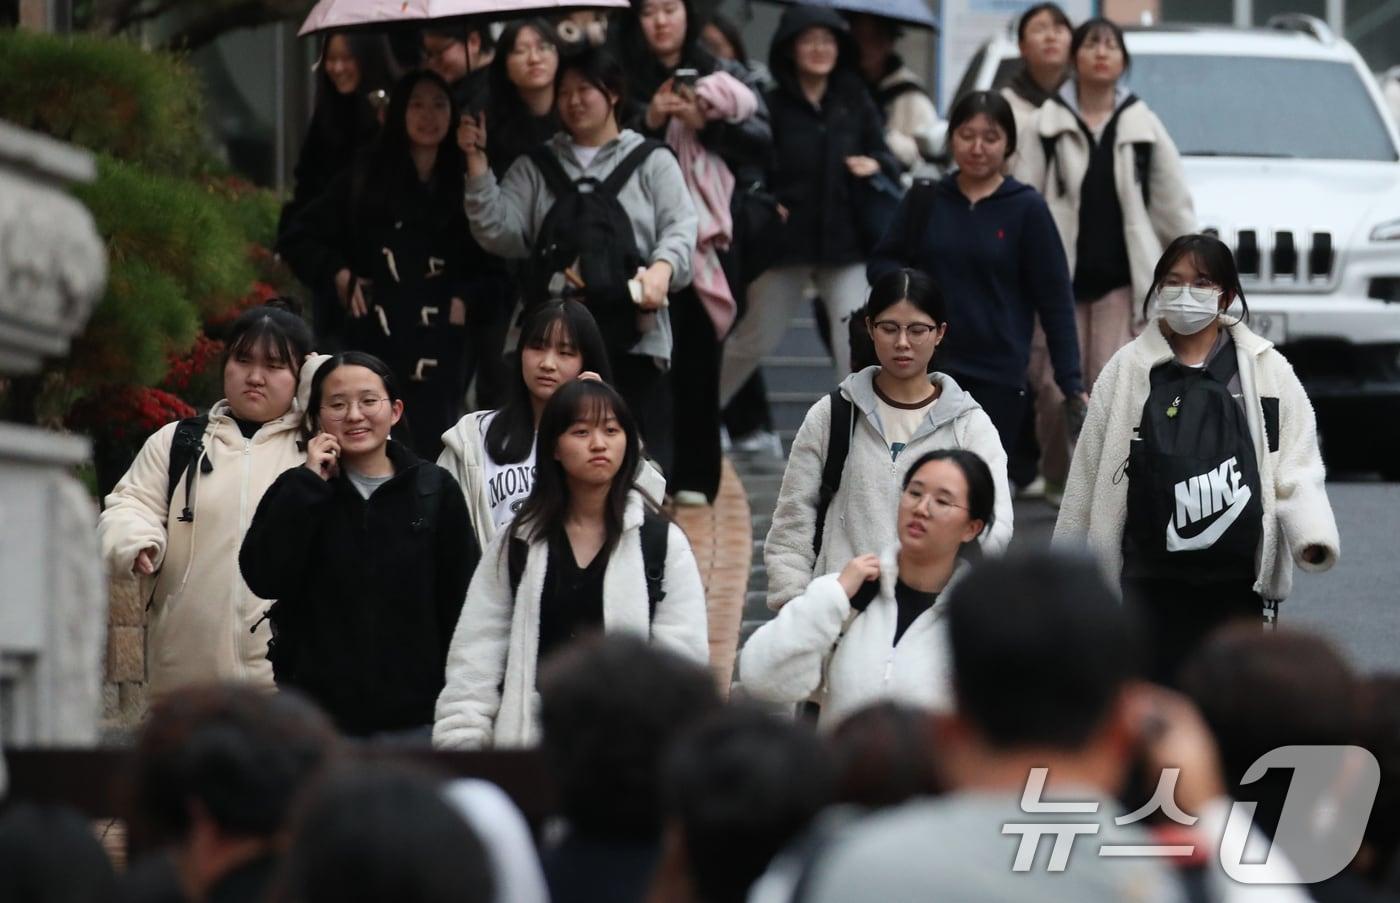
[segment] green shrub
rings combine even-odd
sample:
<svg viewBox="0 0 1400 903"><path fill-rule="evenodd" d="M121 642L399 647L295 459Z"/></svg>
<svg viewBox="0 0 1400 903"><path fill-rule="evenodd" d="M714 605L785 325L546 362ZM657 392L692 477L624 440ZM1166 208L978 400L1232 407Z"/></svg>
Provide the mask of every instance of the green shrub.
<svg viewBox="0 0 1400 903"><path fill-rule="evenodd" d="M2 30L0 42L0 117L71 143L170 174L189 175L209 170L212 158L203 142L201 86L193 69L173 54L148 52L129 40L85 35L61 36L21 30Z"/></svg>
<svg viewBox="0 0 1400 903"><path fill-rule="evenodd" d="M70 383L89 388L129 384L155 386L167 375L169 352L189 348L199 330L199 317L178 281L137 257L112 257L107 291L82 333L74 342L67 364Z"/></svg>

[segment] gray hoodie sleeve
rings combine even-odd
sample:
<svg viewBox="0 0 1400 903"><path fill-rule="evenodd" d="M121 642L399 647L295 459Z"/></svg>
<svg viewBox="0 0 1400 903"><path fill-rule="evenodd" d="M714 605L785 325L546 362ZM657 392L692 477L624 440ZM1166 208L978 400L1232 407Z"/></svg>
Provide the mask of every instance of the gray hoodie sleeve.
<svg viewBox="0 0 1400 903"><path fill-rule="evenodd" d="M646 192L652 204L657 239L648 256L649 263L664 261L670 264L672 269L670 287L673 292L683 288L692 282L692 257L696 247L698 219L680 167L673 153L657 152L648 157L640 172Z"/></svg>
<svg viewBox="0 0 1400 903"><path fill-rule="evenodd" d="M523 155L509 168L500 184L489 169L482 176L466 179L464 204L472 235L486 252L508 259L521 259L529 256L530 248L539 225L534 215L540 194L545 188L542 177L533 163Z"/></svg>

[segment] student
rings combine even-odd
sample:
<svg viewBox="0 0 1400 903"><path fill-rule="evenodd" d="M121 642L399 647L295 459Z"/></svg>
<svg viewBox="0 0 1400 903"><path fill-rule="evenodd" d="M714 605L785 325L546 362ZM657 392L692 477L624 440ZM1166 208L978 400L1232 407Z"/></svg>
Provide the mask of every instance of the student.
<svg viewBox="0 0 1400 903"><path fill-rule="evenodd" d="M444 449L437 463L454 475L461 486L479 545L484 548L499 530L513 519L534 486L536 432L545 405L560 387L579 377L611 381L611 369L601 335L586 308L577 301L568 300L541 304L524 317L518 351L514 356L516 378L508 387L507 401L500 409L469 413L442 437ZM644 460L638 470L639 487L658 506L664 497L664 478Z"/></svg>
<svg viewBox="0 0 1400 903"><path fill-rule="evenodd" d="M301 426L314 365L303 365L313 340L304 321L279 301L245 311L229 328L222 363L224 398L213 405L207 417L167 424L146 441L132 465L107 498L97 526L103 554L112 571L156 578L147 613L147 683L155 698L182 686L214 680L248 681L269 689L273 686L272 672L264 656L270 632L258 623L263 606L238 575L237 555L251 510L280 473L303 462Z"/></svg>
<svg viewBox="0 0 1400 903"><path fill-rule="evenodd" d="M768 604L774 611L804 591L813 578L837 571L858 554L883 549L897 540L891 514L900 506L902 463L939 448L968 449L982 458L993 471L995 517L989 520L982 543L989 552L1002 552L1011 540L1014 519L1003 451L993 423L977 402L946 374L928 371L936 349L960 326L950 322L944 297L932 279L916 270L898 270L876 280L866 307L866 327L872 339L879 363L847 377L839 388L843 416L833 417L833 396L820 398L807 413L794 441L763 553L768 576ZM839 483L818 524L823 482L835 429L849 436L849 448Z"/></svg>
<svg viewBox="0 0 1400 903"><path fill-rule="evenodd" d="M750 637L740 655L739 674L746 693L758 700L777 703L799 703L819 692L824 696L819 724L828 728L868 703L889 698L925 707L947 709L951 701L942 594L956 578L960 556L981 555L974 542L994 521L995 482L985 462L969 450L943 449L924 454L907 469L897 515L898 543L851 559L839 573L818 577Z"/></svg>
<svg viewBox="0 0 1400 903"><path fill-rule="evenodd" d="M1074 458L1055 530L1056 543L1087 543L1144 618L1152 644L1154 679L1170 681L1181 662L1210 630L1231 618L1262 619L1263 603L1288 597L1295 562L1308 571L1326 571L1337 562L1340 538L1327 494L1312 405L1288 362L1270 343L1251 332L1229 308L1247 309L1230 248L1210 235L1187 235L1172 241L1157 264L1142 314L1155 313L1147 328L1109 361L1098 381ZM1216 406L1207 391L1231 395L1236 403ZM1177 467L1167 460L1171 451L1184 463Z"/></svg>
<svg viewBox="0 0 1400 903"><path fill-rule="evenodd" d="M490 102L487 109L489 132L487 155L492 170L498 179L503 177L516 160L534 146L548 141L561 127L555 104L555 82L560 58L557 35L548 22L540 18L516 20L505 27L498 41L498 52L490 67Z"/></svg>
<svg viewBox="0 0 1400 903"><path fill-rule="evenodd" d="M404 405L394 375L384 362L361 352L343 352L324 362L313 381L309 406L315 434L308 444L306 463L282 473L258 506L239 555L243 575L257 596L278 600L267 612L275 636L267 651L279 687L299 689L318 702L347 734L358 736L395 733L426 742L434 703L442 686L447 647L479 552L461 493L446 470L416 457L388 434L404 415Z"/></svg>
<svg viewBox="0 0 1400 903"><path fill-rule="evenodd" d="M694 555L681 528L647 511L643 496L632 487L640 453L636 424L618 392L597 381L577 380L558 390L546 405L538 428L536 484L510 529L499 532L485 550L483 564L473 580L451 644L446 684L437 705L434 745L442 749L533 746L539 738L535 699L538 663L553 650L588 632L647 634L653 643L702 663L708 659L705 597ZM649 563L658 530L665 539L665 557Z"/></svg>
<svg viewBox="0 0 1400 903"><path fill-rule="evenodd" d="M752 75L736 62L716 58L700 44L701 20L691 0L633 0L634 15L620 22L620 42L633 84L634 108L629 120L639 132L666 142L677 155L698 217L697 246L692 262L693 284L677 293L670 301L674 340L673 363L676 373L686 375L673 384L678 415L673 420L675 465L670 475L671 493L677 505L706 505L718 494L721 472L719 377L723 342L736 320L738 305L730 280L738 276L729 253L736 235L732 215L734 193L745 173L761 172L771 156L773 141L766 108Z"/></svg>
<svg viewBox="0 0 1400 903"><path fill-rule="evenodd" d="M421 34L422 68L440 76L446 84L458 109L474 114L485 108L489 97L488 68L494 60L495 46L490 28L486 23L475 22L465 25L429 22Z"/></svg>
<svg viewBox="0 0 1400 903"><path fill-rule="evenodd" d="M463 161L452 134L458 112L442 79L428 71L412 72L395 86L378 144L291 225L282 240L282 252L305 283L335 292L347 311L346 347L374 354L391 365L413 414L410 424L414 452L432 460L439 453L439 436L458 418L466 385L467 309L465 300L485 285L493 285L498 267L470 238L461 205Z"/></svg>
<svg viewBox="0 0 1400 903"><path fill-rule="evenodd" d="M897 21L873 14L854 13L848 15L852 37L859 51L858 61L861 74L882 116L885 126L885 141L906 171L913 171L923 160L923 148L932 137L940 118L922 80L902 59L895 48L904 32Z"/></svg>
<svg viewBox="0 0 1400 903"><path fill-rule="evenodd" d="M810 282L817 285L833 335L840 335L865 295L864 265L869 250L860 215L878 177L897 181L903 169L886 145L880 115L855 68L855 51L845 21L832 9L800 3L786 8L772 42L769 63L778 86L767 97L775 143L770 188L787 212L776 233L776 248L771 267L754 281L749 290L750 313L740 320L726 345L721 374L721 401L727 404L784 335L793 313L808 306L804 292ZM838 380L851 371L847 344L835 342L833 366Z"/></svg>
<svg viewBox="0 0 1400 903"><path fill-rule="evenodd" d="M1041 2L1029 7L1018 21L1017 36L1022 65L1001 93L1012 107L1019 135L1032 134L1029 126L1033 114L1058 91L1069 75L1069 49L1073 27L1066 13L1056 2Z"/></svg>
<svg viewBox="0 0 1400 903"><path fill-rule="evenodd" d="M491 253L510 259L527 260L526 307L574 292L584 295L605 338L617 387L637 417L650 454L669 472L670 466L671 391L667 375L674 345L667 297L690 283L698 220L676 158L653 145L638 162L646 138L619 125L626 90L621 64L601 50L586 49L560 60L554 95L564 129L545 145L551 177L528 155L517 160L498 184L487 159L490 123L483 118L463 118L457 137L468 161L465 205L473 236ZM544 258L568 245L579 224L549 219L558 199L551 183L563 178L575 183L584 179L604 183L624 163L635 167L616 192L616 201L633 234L613 236L603 247L570 249L571 262ZM583 274L607 285L589 288ZM546 223L554 230L549 236L540 236ZM600 228L604 224L591 217L588 223ZM631 249L622 244L630 236L634 243ZM530 257L537 246L542 255Z"/></svg>
<svg viewBox="0 0 1400 903"><path fill-rule="evenodd" d="M1027 405L1026 376L1036 316L1047 334L1056 378L1067 397L1084 402L1068 270L1053 219L1040 195L1026 184L1004 175L1005 161L1019 146L1014 117L1005 99L992 91L974 91L960 98L949 117L948 138L956 168L933 186L917 188L905 196L885 237L876 248L867 271L872 281L900 266L924 269L946 293L955 328L948 336L941 367L974 396L993 421L1005 450L1015 449Z"/></svg>

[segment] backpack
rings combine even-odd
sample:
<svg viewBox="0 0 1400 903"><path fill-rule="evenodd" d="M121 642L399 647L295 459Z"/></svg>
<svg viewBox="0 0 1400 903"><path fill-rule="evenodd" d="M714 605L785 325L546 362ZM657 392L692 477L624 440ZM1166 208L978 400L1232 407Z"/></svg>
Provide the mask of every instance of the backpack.
<svg viewBox="0 0 1400 903"><path fill-rule="evenodd" d="M196 466L205 475L211 473L213 468L212 462L204 453L203 439L210 417L206 414L180 420L173 434L168 461L167 505L172 501L181 478L185 477L185 496L183 508L178 521L188 523L193 522L193 501Z"/></svg>
<svg viewBox="0 0 1400 903"><path fill-rule="evenodd" d="M1129 578L1167 578L1198 584L1234 579L1254 580L1256 553L1263 535L1261 484L1254 446L1243 410L1227 388L1238 367L1233 342L1220 351L1204 369L1190 368L1173 361L1154 367L1136 438L1130 442L1123 576Z"/></svg>
<svg viewBox="0 0 1400 903"><path fill-rule="evenodd" d="M654 619L657 606L666 594L663 588L670 522L666 517L647 511L641 529L641 542L650 620ZM508 575L513 598L519 587L523 574L529 549L527 541L513 534L509 541L507 552Z"/></svg>
<svg viewBox="0 0 1400 903"><path fill-rule="evenodd" d="M526 307L556 298L571 297L588 305L609 348L630 348L640 336L637 324L637 310L627 286L646 261L640 253L629 216L617 196L646 158L665 144L649 139L628 153L602 182L589 176L573 181L548 145L535 146L528 153L555 198L541 225L525 270L524 291Z"/></svg>
<svg viewBox="0 0 1400 903"><path fill-rule="evenodd" d="M814 556L820 555L824 533L824 522L831 503L840 486L841 479L855 427L854 407L838 387L827 394L830 401L830 424L827 447L821 478L813 539ZM849 425L844 430L837 427L843 422Z"/></svg>
<svg viewBox="0 0 1400 903"><path fill-rule="evenodd" d="M271 631L266 657L272 665L274 680L279 686L294 685L297 672L298 652L309 629L305 605L288 605L282 600L276 600L250 629L250 633L255 633L263 620L268 620ZM442 493L447 490L443 477L444 471L438 467L425 462L416 467L414 478L414 517L409 526L413 533L431 532L437 525Z"/></svg>

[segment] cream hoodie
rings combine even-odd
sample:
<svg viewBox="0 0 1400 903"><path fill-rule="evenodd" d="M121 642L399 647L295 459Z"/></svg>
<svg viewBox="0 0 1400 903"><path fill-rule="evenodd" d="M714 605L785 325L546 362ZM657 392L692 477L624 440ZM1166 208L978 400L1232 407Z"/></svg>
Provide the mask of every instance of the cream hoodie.
<svg viewBox="0 0 1400 903"><path fill-rule="evenodd" d="M306 457L299 443L311 378L324 356L303 364L296 401L286 415L263 425L251 440L243 437L225 399L213 405L204 438L204 456L213 469L196 468L192 523L178 520L187 494L184 476L167 502L169 450L177 423L166 424L147 440L128 471L105 500L98 524L99 541L108 566L117 574L130 574L138 552L155 546L158 571L148 613L146 632L147 681L154 696L191 684L219 680L246 681L273 690L272 670L266 656L269 627L265 622L254 628L267 606L245 585L237 562L243 537L263 493L283 471L302 464Z"/></svg>

